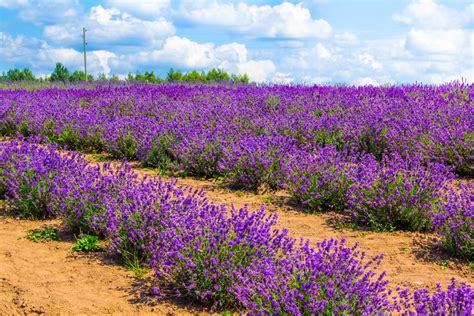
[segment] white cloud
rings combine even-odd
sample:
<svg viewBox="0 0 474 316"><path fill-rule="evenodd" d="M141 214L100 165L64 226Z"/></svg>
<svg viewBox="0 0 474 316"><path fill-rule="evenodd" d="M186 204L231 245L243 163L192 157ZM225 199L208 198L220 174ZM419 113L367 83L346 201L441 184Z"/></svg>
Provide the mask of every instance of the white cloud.
<svg viewBox="0 0 474 316"><path fill-rule="evenodd" d="M273 76L272 80L270 80L274 83L281 84L288 84L293 82L294 80L291 73L286 73L276 72Z"/></svg>
<svg viewBox="0 0 474 316"><path fill-rule="evenodd" d="M108 7L109 6L131 14L136 16L145 17L154 17L158 16L162 14L164 10L168 9L170 5L170 0L133 0L135 1L128 0L107 0Z"/></svg>
<svg viewBox="0 0 474 316"><path fill-rule="evenodd" d="M283 63L284 62L288 68L299 69L313 71L319 71L323 68L329 64L333 56L330 50L323 44L318 42L314 46L308 47L303 48L296 51L295 53L286 55L283 59Z"/></svg>
<svg viewBox="0 0 474 316"><path fill-rule="evenodd" d="M457 28L464 24L468 23L473 17L472 15L473 5L468 6L465 10L459 12L437 3L431 0L416 0L412 2L400 12L393 14L393 20L417 27L426 28L444 29L449 28Z"/></svg>
<svg viewBox="0 0 474 316"><path fill-rule="evenodd" d="M318 42L314 48L314 54L316 58L323 60L329 59L331 57L331 53L323 44L319 43Z"/></svg>
<svg viewBox="0 0 474 316"><path fill-rule="evenodd" d="M422 53L435 54L468 55L472 57L474 44L472 30L464 27L471 22L474 16L474 5L472 4L461 11L457 11L443 5L430 0L416 0L412 2L400 12L393 15L393 19L397 21L412 26L406 37L406 48L412 51L416 51Z"/></svg>
<svg viewBox="0 0 474 316"><path fill-rule="evenodd" d="M65 65L71 70L82 69L83 67L83 54L80 52L70 48L55 48L49 47L38 50L36 59L33 63L34 66L44 68L54 68L55 63L59 62ZM118 57L114 53L102 50L88 52L87 58L88 73L96 74L101 73L109 74L110 70L109 59Z"/></svg>
<svg viewBox="0 0 474 316"><path fill-rule="evenodd" d="M374 86L378 84L373 78L369 77L362 77L364 78L360 78L354 81L355 85L361 86L372 85Z"/></svg>
<svg viewBox="0 0 474 316"><path fill-rule="evenodd" d="M37 61L35 62L36 66L49 67L54 67L55 63L59 62L71 68L77 68L81 67L82 63L82 54L74 49L68 48L55 48L47 47L49 48L39 49L37 56Z"/></svg>
<svg viewBox="0 0 474 316"><path fill-rule="evenodd" d="M149 60L161 63L170 63L172 64L190 68L203 68L211 66L211 65L215 58L215 53L214 44L209 43L200 44L183 37L174 36L167 39L166 40L162 49L153 51L151 53L145 52L140 53L139 56L145 62Z"/></svg>
<svg viewBox="0 0 474 316"><path fill-rule="evenodd" d="M97 59L97 61L102 70L101 72L107 75L110 73L110 69L109 60L117 57L115 53L109 51L103 50L98 50L96 51L92 51L91 54L94 58L92 59Z"/></svg>
<svg viewBox="0 0 474 316"><path fill-rule="evenodd" d="M334 37L336 42L340 44L345 44L352 45L357 43L358 42L358 38L356 34L352 32L349 32L345 31L347 32L337 33L336 33Z"/></svg>
<svg viewBox="0 0 474 316"><path fill-rule="evenodd" d="M276 68L274 64L271 60L261 60L257 61L253 60L249 60L251 61L240 63L237 65L238 73L244 74L244 73L248 74L251 79L258 82L267 82L270 80L270 76L275 72Z"/></svg>
<svg viewBox="0 0 474 316"><path fill-rule="evenodd" d="M0 8L4 8L11 9L20 7L28 5L28 0L0 0Z"/></svg>
<svg viewBox="0 0 474 316"><path fill-rule="evenodd" d="M207 25L217 25L227 27L236 32L243 33L247 36L255 38L261 37L272 38L325 38L331 36L332 29L328 22L322 19L313 19L309 10L304 7L302 3L294 4L286 2L274 6L266 5L260 6L254 5L250 5L240 2L236 4L232 3L222 3L217 0L212 1L184 1L181 6L181 13L183 17L196 23Z"/></svg>
<svg viewBox="0 0 474 316"><path fill-rule="evenodd" d="M43 41L39 40L35 38L29 38L24 36L20 36L14 37L7 33L0 32L0 58L2 62L17 63L21 63L28 62L35 54L35 50L47 44Z"/></svg>
<svg viewBox="0 0 474 316"><path fill-rule="evenodd" d="M80 39L80 34L82 34L82 26L85 25L88 30L88 42L97 45L108 45L112 44L129 45L157 45L166 37L174 34L176 30L171 22L162 17L157 18L152 21L144 20L139 19L127 13L122 12L115 8L107 9L99 5L91 8L88 17L81 23L72 23L52 25L44 27L44 35L56 42L64 43L77 43Z"/></svg>
<svg viewBox="0 0 474 316"><path fill-rule="evenodd" d="M382 64L374 58L375 57L368 53L363 53L358 56L358 58L360 63L365 66L370 66L373 70L378 71L382 70Z"/></svg>
<svg viewBox="0 0 474 316"><path fill-rule="evenodd" d="M169 67L192 69L209 69L215 67L220 68L233 73L248 74L251 80L259 82L265 81L269 81L276 68L272 61L268 60L256 60L248 59L248 49L243 45L235 42L216 46L214 43L201 43L195 42L185 37L173 36L166 39L162 48L147 51L145 50L135 54L123 56L121 62L125 64L133 64L157 66L162 65Z"/></svg>
<svg viewBox="0 0 474 316"><path fill-rule="evenodd" d="M428 82L437 83L464 78L473 81L474 57L474 35L470 24L474 17L474 3L461 10L456 10L430 0L414 0L402 10L393 15L393 20L409 25L410 29L406 35L403 44L406 53L405 56L400 56L388 66L394 70L397 75L419 81L423 80Z"/></svg>
<svg viewBox="0 0 474 316"><path fill-rule="evenodd" d="M56 23L59 21L64 21L76 18L81 13L82 9L79 0L52 0L44 1L22 0L0 0L0 8L13 9L18 9L18 15L22 20L39 25L46 23Z"/></svg>
<svg viewBox="0 0 474 316"><path fill-rule="evenodd" d="M436 30L431 29L427 30L423 29L411 29L407 36L407 48L413 50L417 50L428 53L437 54L451 54L455 55L459 54L468 53L473 57L474 49L473 33L466 30L460 29Z"/></svg>

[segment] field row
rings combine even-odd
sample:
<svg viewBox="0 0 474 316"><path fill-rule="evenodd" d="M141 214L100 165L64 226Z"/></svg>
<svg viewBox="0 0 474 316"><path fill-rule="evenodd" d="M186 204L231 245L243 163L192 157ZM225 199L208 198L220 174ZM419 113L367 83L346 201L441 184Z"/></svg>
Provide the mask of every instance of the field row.
<svg viewBox="0 0 474 316"><path fill-rule="evenodd" d="M105 151L115 157L141 161L143 165L158 168L163 172L223 178L233 186L253 190L261 188L284 188L309 212L333 210L346 213L357 225L369 226L376 230L438 231L443 237L443 246L456 256L474 259L474 185L457 181L458 176L472 176L474 172L474 86L455 83L438 87L415 85L389 88L369 87L209 86L194 85L124 86L119 87L99 86L94 89L58 89L1 91L0 114L2 118L0 129L3 135L22 135L39 142L52 142L71 149L101 152Z"/></svg>
<svg viewBox="0 0 474 316"><path fill-rule="evenodd" d="M127 163L114 167L108 164L92 165L79 154L61 154L54 148L10 141L0 143L0 195L23 216L35 218L60 217L73 231L97 235L110 240L111 251L121 254L125 260L150 265L154 271L155 283L151 290L157 296L180 295L204 304L215 310L229 309L274 314L308 314L322 313L337 314L401 312L468 314L471 310L474 293L470 285L453 282L446 290L439 289L431 294L426 290L401 289L393 293L389 290L390 284L383 273L379 275L374 272L382 257L365 259L364 254L355 247L348 247L343 240L323 240L314 248L305 240L298 241L288 236L287 231L273 229L278 218L263 211L251 212L247 208L231 209L209 202L203 192L180 187L173 183L154 178L140 179Z"/></svg>

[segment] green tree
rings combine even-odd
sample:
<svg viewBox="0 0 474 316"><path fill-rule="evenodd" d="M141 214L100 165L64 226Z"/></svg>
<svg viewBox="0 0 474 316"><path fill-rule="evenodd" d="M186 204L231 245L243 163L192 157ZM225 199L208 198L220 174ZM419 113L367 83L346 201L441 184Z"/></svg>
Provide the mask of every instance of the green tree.
<svg viewBox="0 0 474 316"><path fill-rule="evenodd" d="M125 80L130 81L135 81L136 79L134 75L133 75L130 71L127 76L127 79Z"/></svg>
<svg viewBox="0 0 474 316"><path fill-rule="evenodd" d="M219 69L214 68L207 72L206 78L208 82L217 82L228 81L232 78L230 76L227 72L223 71L225 70Z"/></svg>
<svg viewBox="0 0 474 316"><path fill-rule="evenodd" d="M85 81L86 77L84 72L82 71L75 70L69 77L68 80L72 82L74 82ZM87 81L93 81L93 76L89 74L87 76Z"/></svg>
<svg viewBox="0 0 474 316"><path fill-rule="evenodd" d="M195 82L193 83L200 82L206 82L206 76L203 72L201 73L195 70L192 71L187 73L183 75L183 80L189 82Z"/></svg>
<svg viewBox="0 0 474 316"><path fill-rule="evenodd" d="M241 74L232 74L231 79L231 81L235 83L240 83L247 84L251 81L250 80L247 74L239 75Z"/></svg>
<svg viewBox="0 0 474 316"><path fill-rule="evenodd" d="M176 71L172 68L171 68L168 73L166 79L168 82L172 82L181 81L183 80L183 75L181 71Z"/></svg>
<svg viewBox="0 0 474 316"><path fill-rule="evenodd" d="M22 70L18 69L19 68L15 68L13 69L9 69L6 74L6 80L9 81L35 81L36 79L30 69L26 68Z"/></svg>
<svg viewBox="0 0 474 316"><path fill-rule="evenodd" d="M64 82L68 80L69 78L69 71L66 66L65 66L60 63L56 63L55 69L53 71L50 77L50 80L53 81L62 81Z"/></svg>
<svg viewBox="0 0 474 316"><path fill-rule="evenodd" d="M107 81L108 79L105 73L99 73L97 76L97 80L100 81Z"/></svg>

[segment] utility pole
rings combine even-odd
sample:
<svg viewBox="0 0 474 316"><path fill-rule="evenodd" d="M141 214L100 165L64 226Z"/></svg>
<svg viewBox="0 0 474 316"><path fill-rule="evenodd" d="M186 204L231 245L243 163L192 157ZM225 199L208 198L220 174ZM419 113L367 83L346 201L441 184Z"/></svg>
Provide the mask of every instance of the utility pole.
<svg viewBox="0 0 474 316"><path fill-rule="evenodd" d="M86 44L87 46L86 37L86 31L87 31L84 26L83 29L83 36L82 34L83 40L83 47L84 63L85 81L87 81L87 67L86 50Z"/></svg>

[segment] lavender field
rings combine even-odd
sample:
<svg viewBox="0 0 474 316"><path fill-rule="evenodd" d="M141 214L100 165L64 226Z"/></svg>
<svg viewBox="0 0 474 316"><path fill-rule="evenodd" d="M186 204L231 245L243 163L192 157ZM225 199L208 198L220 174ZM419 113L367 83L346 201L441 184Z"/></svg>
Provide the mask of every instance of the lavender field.
<svg viewBox="0 0 474 316"><path fill-rule="evenodd" d="M153 270L154 284L150 290L157 298L179 295L215 311L238 311L256 314L371 314L390 313L454 315L470 315L474 298L473 285L456 279L448 288L435 290L403 288L394 289L387 276L376 269L383 257L365 258L364 252L342 240L326 239L315 245L289 236L288 230L276 230L277 216L264 210L240 209L210 201L202 191L178 186L176 182L153 177L139 178L127 161L116 167L108 163L95 165L87 161L82 154L61 151L65 149L86 153L106 153L110 159L123 159L155 170L163 176L214 178L232 189L256 192L286 191L303 212L314 214L335 212L344 217L344 224L357 230L386 231L410 231L437 235L439 246L453 258L468 263L474 259L474 84L454 83L439 86L417 85L374 87L219 85L187 85L183 84L71 86L67 88L44 88L32 91L7 89L0 90L0 133L4 139L0 144L0 198L24 217L39 219L59 217L74 231L99 237L110 242L109 251Z"/></svg>

